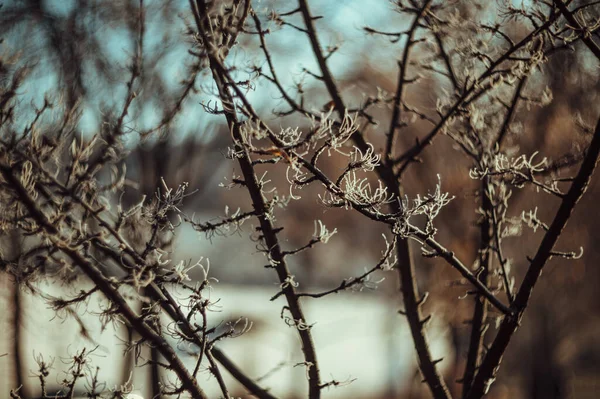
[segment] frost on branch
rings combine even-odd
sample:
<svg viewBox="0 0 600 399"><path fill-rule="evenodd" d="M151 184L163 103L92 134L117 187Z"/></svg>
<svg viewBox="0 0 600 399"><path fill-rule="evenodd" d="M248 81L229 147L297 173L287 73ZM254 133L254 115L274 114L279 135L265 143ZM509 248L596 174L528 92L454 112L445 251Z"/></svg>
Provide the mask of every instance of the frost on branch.
<svg viewBox="0 0 600 399"><path fill-rule="evenodd" d="M512 174L516 176L524 175L532 175L539 172L542 172L547 165L548 161L545 157L538 161L535 160L538 154L537 150L529 157L523 154L517 157L509 157L502 153L496 154L492 159L489 166L485 168L473 168L470 172L470 177L474 179L481 179L486 176L491 176L508 174ZM517 184L516 182L512 184Z"/></svg>
<svg viewBox="0 0 600 399"><path fill-rule="evenodd" d="M433 224L434 219L438 216L442 208L455 198L448 193L441 191L441 178L438 174L438 182L433 193L429 193L425 196L417 195L415 199L410 200L407 195L401 202L402 206L402 213L397 219L394 228L394 233L404 238L410 237L414 231L412 219L417 216L424 216L426 220L424 230L427 236L434 237L436 230Z"/></svg>
<svg viewBox="0 0 600 399"><path fill-rule="evenodd" d="M549 162L545 157L540 160L535 159L538 154L537 150L531 156L521 155L517 157L509 157L501 153L495 154L491 161L489 166L471 169L469 174L472 179L482 179L488 176L503 179L506 183L518 188L523 188L526 184L530 184L538 189L560 197L564 196L558 187L559 179L547 179L547 181L540 181L535 177L547 173Z"/></svg>
<svg viewBox="0 0 600 399"><path fill-rule="evenodd" d="M328 242L331 237L337 233L337 228L334 228L333 231L328 230L324 223L320 219L315 222L315 230L313 234L313 239L324 244Z"/></svg>
<svg viewBox="0 0 600 399"><path fill-rule="evenodd" d="M343 175L340 186L343 195L338 195L328 191L324 194L318 196L323 204L330 207L344 207L347 209L354 207L368 208L373 211L378 213L382 206L392 201L393 196L388 193L388 188L384 186L382 182L377 180L376 186L372 184L367 177L360 177L356 171L351 171Z"/></svg>

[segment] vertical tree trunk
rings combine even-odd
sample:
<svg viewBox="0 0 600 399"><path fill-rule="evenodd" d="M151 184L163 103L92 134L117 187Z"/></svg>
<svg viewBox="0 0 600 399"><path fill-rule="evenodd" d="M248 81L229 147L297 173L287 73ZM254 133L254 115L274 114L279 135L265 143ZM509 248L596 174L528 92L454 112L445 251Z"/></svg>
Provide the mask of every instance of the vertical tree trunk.
<svg viewBox="0 0 600 399"><path fill-rule="evenodd" d="M19 394L23 397L31 397L30 391L27 386L27 382L24 375L24 344L23 315L24 311L23 306L23 299L17 275L14 275L12 284L9 280L8 285L13 289L12 294L12 302L13 306L12 317L12 323L13 345L12 349L14 377L13 384L14 389L19 388ZM11 256L17 263L20 256L21 248L20 236L17 231L13 231L10 236L10 248Z"/></svg>

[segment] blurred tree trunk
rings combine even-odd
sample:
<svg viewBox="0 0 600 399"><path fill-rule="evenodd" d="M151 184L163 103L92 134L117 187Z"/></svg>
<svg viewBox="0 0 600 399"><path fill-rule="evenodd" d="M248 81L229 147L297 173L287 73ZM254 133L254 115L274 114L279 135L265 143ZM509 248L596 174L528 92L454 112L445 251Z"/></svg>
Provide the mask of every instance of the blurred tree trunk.
<svg viewBox="0 0 600 399"><path fill-rule="evenodd" d="M12 314L13 353L14 388L20 387L19 391L20 397L31 397L25 378L23 371L24 367L23 355L24 349L23 338L24 340L23 321L23 300L18 278L16 273L13 277L13 283L8 285L13 289L12 296L13 311ZM21 246L20 235L17 231L13 231L10 235L10 246L11 258L18 262L21 251Z"/></svg>
<svg viewBox="0 0 600 399"><path fill-rule="evenodd" d="M121 385L127 384L130 379L133 378L134 364L134 351L128 351L125 355L123 359L123 364L121 380ZM127 336L127 340L126 344L128 348L132 345L134 338L134 332L131 326L124 326Z"/></svg>

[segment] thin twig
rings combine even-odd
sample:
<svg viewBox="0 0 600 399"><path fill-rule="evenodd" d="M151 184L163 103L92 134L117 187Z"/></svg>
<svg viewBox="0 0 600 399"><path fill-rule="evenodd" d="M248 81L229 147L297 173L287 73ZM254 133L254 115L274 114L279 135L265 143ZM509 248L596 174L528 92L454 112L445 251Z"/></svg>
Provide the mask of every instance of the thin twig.
<svg viewBox="0 0 600 399"><path fill-rule="evenodd" d="M579 171L568 192L564 197L553 221L543 239L535 256L532 260L515 299L512 307L515 313L504 318L497 334L479 369L478 373L468 394L467 399L479 399L486 393L494 379L503 355L512 337L519 325L522 317L528 305L531 295L544 267L551 256L553 249L570 217L575 206L585 192L596 167L600 153L600 118L595 129L594 135Z"/></svg>

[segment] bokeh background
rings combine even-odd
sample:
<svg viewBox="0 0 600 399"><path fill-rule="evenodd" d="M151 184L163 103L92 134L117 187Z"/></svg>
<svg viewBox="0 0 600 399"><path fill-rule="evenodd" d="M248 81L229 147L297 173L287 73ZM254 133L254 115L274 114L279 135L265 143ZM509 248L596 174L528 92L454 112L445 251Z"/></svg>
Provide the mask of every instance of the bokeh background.
<svg viewBox="0 0 600 399"><path fill-rule="evenodd" d="M144 43L143 87L126 121L133 131L128 136L126 164L130 187L121 198L124 204L137 204L144 195L151 197L163 180L172 187L186 181L196 193L186 199L184 212L198 221L215 220L229 210L249 208L248 196L243 190L222 188L236 171L235 163L225 157L231 138L222 116L208 114L202 106L212 99L210 75L200 72L195 78L196 93L178 103L195 69L184 38L188 2L181 0L144 0L146 27ZM3 57L18 53L19 61L33 67L21 91L23 122L47 94L59 97L66 105L79 103L81 136L98 133L107 114L122 103L136 36L137 1L49 0L3 1L0 18ZM595 398L600 391L600 244L597 232L599 180L596 176L559 241L559 250L585 250L578 260L551 259L533 296L529 310L504 359L499 377L489 396L493 398ZM340 386L326 390L325 398L413 398L428 397L416 367L415 353L406 321L396 312L402 308L396 275L392 272L379 274L366 289L305 302L308 319L312 321L324 379L340 380ZM217 279L211 295L218 301L211 316L214 325L245 318L254 324L249 333L224 342L222 348L246 371L282 398L303 397L306 386L303 367L293 367L302 360L296 335L280 318L282 299L269 301L279 288L273 273L263 267L265 260L257 252L252 219L239 230L207 238L183 224L170 250L174 260L210 259L210 275ZM80 315L92 336L81 337L79 324L66 315L54 314L42 299L15 285L9 275L1 274L0 397L8 397L9 390L21 384L29 398L39 394L35 356L55 357L55 383L60 381L61 360L84 346L98 346L94 359L109 386L117 386L132 378L140 394L149 395L152 383L148 370L133 367L132 357L122 352L128 332L124 326L101 330L93 314ZM311 0L323 46L340 46L328 62L349 105L356 107L378 91L394 93L402 44L364 33L365 25L389 32L406 29L412 20L395 12L389 1ZM535 75L530 90L535 94L547 87L554 95L546 106L521 106L515 118L521 127L512 139L526 155L538 151L553 161L582 151L586 139L577 130L577 119L593 123L598 113L600 82L597 63L577 43L572 50L550 58ZM326 244L295 257L290 267L307 292L328 289L374 265L385 248L382 228L349 211L327 209L317 201L318 186L300 192L303 198L276 215L289 248L300 247L312 237L316 219L339 232ZM439 240L468 265L477 259L478 235L475 192L479 183L468 178L469 162L448 138L442 137L424 153L422 163L413 165L403 180L408 196L432 191L440 174L443 189L455 197L436 220ZM435 315L429 329L434 357L444 357L441 367L453 391L460 392L458 382L464 365L472 300L464 295L469 288L444 262L416 257L419 285L431 294L425 309ZM301 82L310 106L317 111L328 101L323 84L303 71L318 69L307 38L299 31L270 20L267 40L282 81L287 88ZM283 105L273 87L258 81L247 96L272 126L309 128L305 118L268 116ZM559 201L527 187L514 193L510 213L513 218L536 208L538 217L549 222ZM407 90L408 102L432 113L448 84L433 74L422 73L421 81ZM506 255L512 258L517 283L543 234L525 229L519 237L506 240ZM456 12L474 19L501 21L500 8L508 2L456 2ZM243 34L233 57L242 67L264 63L256 37ZM296 5L286 1L257 1L253 7L266 22L270 10L291 11ZM409 147L427 126L417 121L401 136L399 146ZM380 146L386 127L386 122L369 128L368 139ZM529 29L517 20L506 25L511 35L520 36ZM391 110L384 105L373 112L378 119L389 120ZM218 389L208 376L200 383L216 398ZM3 242L5 253L19 248L19 238ZM40 290L57 294L67 288L40 284ZM159 125L163 128L143 140L138 133ZM274 184L284 184L285 175L272 175Z"/></svg>

